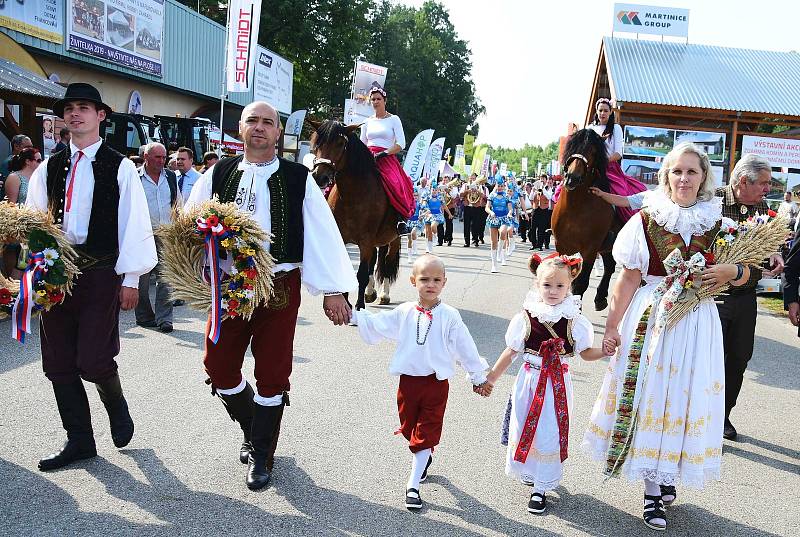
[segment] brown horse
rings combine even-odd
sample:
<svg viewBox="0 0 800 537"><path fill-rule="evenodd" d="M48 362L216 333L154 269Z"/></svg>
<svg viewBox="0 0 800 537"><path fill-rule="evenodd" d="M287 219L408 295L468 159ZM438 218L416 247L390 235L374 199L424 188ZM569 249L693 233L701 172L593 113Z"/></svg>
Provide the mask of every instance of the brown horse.
<svg viewBox="0 0 800 537"><path fill-rule="evenodd" d="M598 312L607 307L608 287L616 265L611 252L613 233L621 228L612 206L590 192L592 186L608 192L609 187L606 172L608 160L603 139L591 129L584 129L576 132L567 143L563 158L564 182L560 197L554 208L552 226L557 252L571 256L579 252L584 260L582 271L572 284L573 294L582 296L588 288L591 271L598 254L603 258L604 272L596 293L595 307Z"/></svg>
<svg viewBox="0 0 800 537"><path fill-rule="evenodd" d="M383 287L380 304L389 304L388 288L396 279L399 271L401 242L397 232L397 216L382 185L382 180L372 154L357 134L358 125L346 126L334 120L319 122L307 120L315 130L311 138L311 150L314 155L312 173L318 185L322 188L330 187L328 201L345 244L357 244L360 252L360 262L357 274L359 289L355 309L365 309L365 291L370 281L372 268L375 267L375 279ZM370 302L375 300L374 295L370 298Z"/></svg>

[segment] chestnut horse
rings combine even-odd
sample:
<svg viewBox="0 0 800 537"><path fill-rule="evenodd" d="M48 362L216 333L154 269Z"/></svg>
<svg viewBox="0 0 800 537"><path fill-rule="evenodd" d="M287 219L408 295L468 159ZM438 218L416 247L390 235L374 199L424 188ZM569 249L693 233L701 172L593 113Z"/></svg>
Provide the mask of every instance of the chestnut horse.
<svg viewBox="0 0 800 537"><path fill-rule="evenodd" d="M573 293L582 297L589 285L591 271L598 254L603 258L604 271L595 296L595 307L598 312L606 308L609 284L616 266L611 251L614 233L620 229L620 224L611 205L589 191L592 186L608 192L609 188L606 172L608 161L604 140L591 129L582 129L573 134L566 145L563 162L564 182L560 197L554 208L551 227L555 240L556 249L560 254L573 255L579 252L584 260L582 271L572 284Z"/></svg>
<svg viewBox="0 0 800 537"><path fill-rule="evenodd" d="M359 285L356 309L365 309L365 295L367 287L371 287L373 266L378 285L382 287L380 304L390 304L389 287L396 279L399 271L401 242L397 232L396 212L392 206L382 184L382 179L371 152L358 136L359 125L346 126L334 120L319 122L306 120L314 129L311 139L311 150L314 156L312 174L320 188L330 187L328 201L345 244L356 244L360 252L360 262L357 274ZM375 300L374 290L366 296L370 302Z"/></svg>

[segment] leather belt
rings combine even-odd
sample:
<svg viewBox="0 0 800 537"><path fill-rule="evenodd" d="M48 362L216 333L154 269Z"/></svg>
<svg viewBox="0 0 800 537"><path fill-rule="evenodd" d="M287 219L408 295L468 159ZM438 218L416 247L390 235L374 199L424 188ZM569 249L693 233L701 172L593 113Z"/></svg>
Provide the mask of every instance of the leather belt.
<svg viewBox="0 0 800 537"><path fill-rule="evenodd" d="M85 250L84 245L72 245L78 256L75 260L76 267L82 272L89 269L114 268L118 259L118 253L116 252L98 255L96 254L92 255Z"/></svg>

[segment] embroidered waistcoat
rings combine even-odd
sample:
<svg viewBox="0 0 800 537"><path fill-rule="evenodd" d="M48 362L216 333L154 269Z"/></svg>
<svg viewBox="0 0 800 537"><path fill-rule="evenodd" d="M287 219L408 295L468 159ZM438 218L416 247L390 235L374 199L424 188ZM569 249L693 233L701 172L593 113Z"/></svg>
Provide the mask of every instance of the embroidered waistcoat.
<svg viewBox="0 0 800 537"><path fill-rule="evenodd" d="M666 270L662 262L675 248L679 249L684 260L688 260L695 253L706 251L710 249L720 228L719 222L711 229L702 235L693 235L688 248L680 234L669 232L661 226L645 211L640 211L642 223L644 228L649 254L649 264L647 274L653 276L666 276Z"/></svg>
<svg viewBox="0 0 800 537"><path fill-rule="evenodd" d="M269 179L271 231L273 235L270 252L277 264L286 263L300 263L303 259L303 206L308 170L302 165L279 158L279 168ZM212 179L212 194L217 195L221 203L229 203L235 200L242 171L237 169L244 156L221 159L215 166Z"/></svg>
<svg viewBox="0 0 800 537"><path fill-rule="evenodd" d="M528 323L527 335L525 345L526 352L538 355L541 344L545 341L558 337L563 340L564 353L561 355L572 355L574 351L574 341L572 335L572 319L562 318L556 323L541 322L530 314L527 310L524 310ZM548 325L552 331L548 330Z"/></svg>
<svg viewBox="0 0 800 537"><path fill-rule="evenodd" d="M118 174L120 164L125 157L104 142L100 146L92 163L94 185L90 221L85 245L76 245L77 250L96 258L104 258L112 267L115 261L119 251L118 230L119 189ZM72 164L68 148L51 155L47 162L47 184L48 203L56 225L62 225L64 214L66 180Z"/></svg>

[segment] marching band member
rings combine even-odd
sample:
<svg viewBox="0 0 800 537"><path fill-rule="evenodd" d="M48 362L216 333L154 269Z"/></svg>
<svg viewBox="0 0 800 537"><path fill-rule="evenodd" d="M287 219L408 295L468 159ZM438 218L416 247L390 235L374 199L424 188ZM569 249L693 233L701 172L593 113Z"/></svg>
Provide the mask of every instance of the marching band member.
<svg viewBox="0 0 800 537"><path fill-rule="evenodd" d="M485 211L488 216L488 223L490 228L491 238L491 273L497 273L498 271L496 264L499 260L502 265L506 265L504 253L504 248L498 248L498 244L505 241L507 237L507 232L511 225L509 215L512 209L512 203L511 198L507 195L505 181L502 177L498 176L496 180L495 189L489 196L485 207Z"/></svg>

